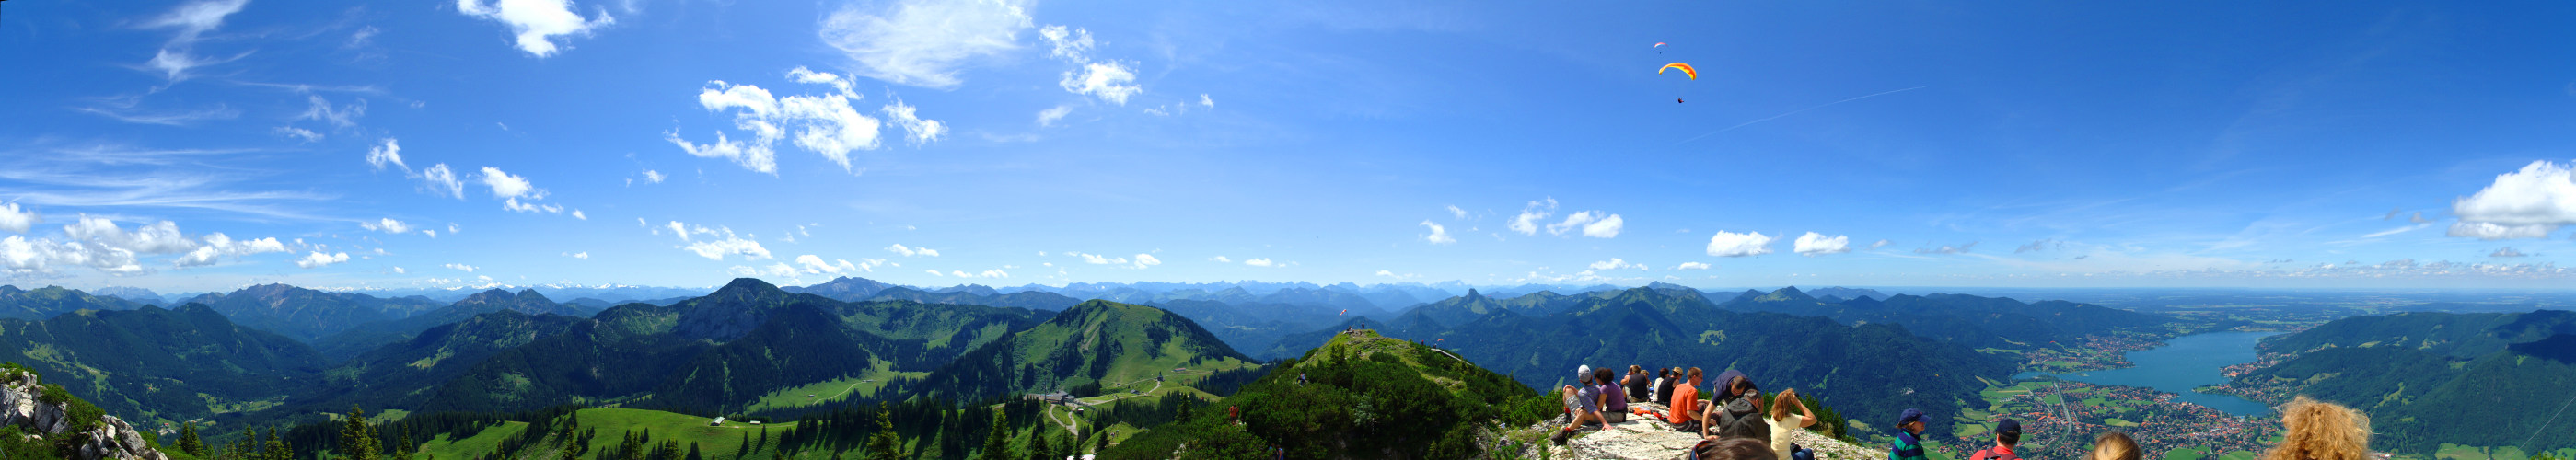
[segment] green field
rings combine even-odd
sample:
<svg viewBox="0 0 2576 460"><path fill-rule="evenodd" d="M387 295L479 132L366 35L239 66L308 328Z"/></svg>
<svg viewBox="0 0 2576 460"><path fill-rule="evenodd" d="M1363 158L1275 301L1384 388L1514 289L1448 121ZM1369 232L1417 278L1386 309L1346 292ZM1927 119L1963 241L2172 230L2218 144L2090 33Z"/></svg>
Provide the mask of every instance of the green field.
<svg viewBox="0 0 2576 460"><path fill-rule="evenodd" d="M2181 448L2169 451L2163 455L2162 460L2200 460L2208 455L2201 450L2196 448Z"/></svg>
<svg viewBox="0 0 2576 460"><path fill-rule="evenodd" d="M2531 456L2518 448L2510 446L2496 447L2465 446L2445 443L2441 444L2434 457L2438 460L2524 460ZM2564 459L2576 458L2576 448L2560 449L2548 453L2557 458Z"/></svg>
<svg viewBox="0 0 2576 460"><path fill-rule="evenodd" d="M589 445L593 452L615 447L620 441L620 432L628 430L641 431L650 430L655 443L666 440L675 440L685 447L694 443L708 456L729 456L738 448L745 432L756 438L764 427L730 421L722 426L708 426L709 419L688 415L650 410L609 408L605 409L584 409L576 413L582 428L599 430ZM523 432L528 424L521 422L506 422L462 440L449 440L443 435L420 446L420 451L441 459L466 459L495 452L501 439ZM778 430L794 426L793 422L767 425Z"/></svg>
<svg viewBox="0 0 2576 460"><path fill-rule="evenodd" d="M745 409L743 413L756 413L766 410L799 407L825 403L847 399L851 396L869 396L897 377L917 379L926 376L928 372L899 372L886 370L886 366L876 366L869 372L860 376L826 381L774 391L761 397L752 405Z"/></svg>

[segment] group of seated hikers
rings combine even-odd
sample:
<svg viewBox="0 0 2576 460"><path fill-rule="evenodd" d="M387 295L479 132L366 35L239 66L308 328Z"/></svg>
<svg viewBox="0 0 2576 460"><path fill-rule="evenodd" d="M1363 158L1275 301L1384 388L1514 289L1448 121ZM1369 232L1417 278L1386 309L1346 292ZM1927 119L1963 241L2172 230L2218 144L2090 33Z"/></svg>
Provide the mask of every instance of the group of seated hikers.
<svg viewBox="0 0 2576 460"><path fill-rule="evenodd" d="M1633 414L1679 431L1699 434L1703 439L1683 454L1682 460L1815 460L1815 450L1792 443L1792 433L1817 424L1817 418L1793 390L1783 390L1766 399L1756 383L1744 373L1730 369L1717 376L1718 385L1712 399L1700 400L1701 368L1659 369L1652 377L1640 366L1630 366L1624 376L1609 368L1594 369L1587 365L1578 368L1578 384L1561 387L1567 425L1552 432L1551 441L1563 445L1578 431L1625 422ZM2259 460L2367 460L2369 430L2367 417L2349 408L2300 396L2281 409L2284 439ZM1887 460L1928 460L1921 437L1925 429L1926 413L1910 408L1900 412ZM2022 460L2014 450L2024 434L2019 421L2005 417L1993 424L1992 443L1971 455L1968 460ZM2120 431L2106 431L2096 436L2084 460L2140 460L2144 454L2135 440ZM1656 403L1668 408L1662 411L1630 403Z"/></svg>

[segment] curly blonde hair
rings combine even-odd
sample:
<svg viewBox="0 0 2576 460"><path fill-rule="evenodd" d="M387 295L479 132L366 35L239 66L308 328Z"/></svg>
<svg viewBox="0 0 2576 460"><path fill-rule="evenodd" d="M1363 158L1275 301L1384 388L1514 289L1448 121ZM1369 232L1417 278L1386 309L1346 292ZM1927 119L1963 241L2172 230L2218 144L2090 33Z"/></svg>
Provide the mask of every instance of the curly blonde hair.
<svg viewBox="0 0 2576 460"><path fill-rule="evenodd" d="M2284 440L2264 456L2264 460L2364 460L2368 455L2369 421L2366 415L2341 405L2313 400L2301 395L2282 409Z"/></svg>
<svg viewBox="0 0 2576 460"><path fill-rule="evenodd" d="M2133 439L2124 433L2117 431L2110 431L2102 433L2096 437L2093 448L2085 458L2087 460L2139 460L2143 454Z"/></svg>

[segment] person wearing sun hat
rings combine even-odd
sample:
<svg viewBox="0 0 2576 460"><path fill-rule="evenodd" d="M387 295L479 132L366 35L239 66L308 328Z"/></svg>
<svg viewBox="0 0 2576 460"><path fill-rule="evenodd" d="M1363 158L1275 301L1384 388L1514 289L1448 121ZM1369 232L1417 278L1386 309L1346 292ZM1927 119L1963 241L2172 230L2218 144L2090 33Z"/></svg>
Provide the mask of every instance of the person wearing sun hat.
<svg viewBox="0 0 2576 460"><path fill-rule="evenodd" d="M1909 408L1902 411L1895 426L1899 430L1890 451L1889 460L1928 460L1920 436L1924 428L1925 412L1915 408Z"/></svg>

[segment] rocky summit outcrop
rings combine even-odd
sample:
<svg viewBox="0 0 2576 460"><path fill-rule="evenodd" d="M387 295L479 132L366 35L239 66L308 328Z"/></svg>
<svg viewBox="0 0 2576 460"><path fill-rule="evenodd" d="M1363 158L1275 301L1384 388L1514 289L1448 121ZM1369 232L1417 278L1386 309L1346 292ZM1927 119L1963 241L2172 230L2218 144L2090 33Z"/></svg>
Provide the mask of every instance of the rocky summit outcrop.
<svg viewBox="0 0 2576 460"><path fill-rule="evenodd" d="M37 375L23 369L0 369L0 424L17 426L30 433L39 433L45 437L73 436L75 441L70 451L63 453L71 460L171 460L167 455L151 447L130 424L114 416L102 415L96 423L77 433L64 434L76 424L69 418L71 401L47 402L43 400L44 389Z"/></svg>
<svg viewBox="0 0 2576 460"><path fill-rule="evenodd" d="M1670 424L1632 416L1628 421L1610 424L1609 428L1577 435L1564 446L1547 445L1543 438L1548 431L1564 426L1561 419L1548 420L1524 429L1524 433L1536 433L1535 438L1543 439L1533 447L1548 449L1552 458L1640 460L1670 460L1683 458L1685 451L1702 439L1700 435L1675 431ZM1801 430L1792 435L1797 445L1817 451L1816 460L1868 460L1886 457L1884 452L1832 439L1810 431ZM1665 408L1659 404L1641 403L1643 407L1660 411ZM1536 458L1537 452L1528 452L1528 456Z"/></svg>
<svg viewBox="0 0 2576 460"><path fill-rule="evenodd" d="M68 407L67 403L46 403L41 400L42 389L37 376L33 372L12 369L0 371L0 425L12 425L22 427L26 432L52 435L68 429L70 424L67 419Z"/></svg>
<svg viewBox="0 0 2576 460"><path fill-rule="evenodd" d="M79 442L74 452L70 452L72 460L170 460L168 456L150 446L133 427L115 416L102 416L102 420L90 429L79 433Z"/></svg>

